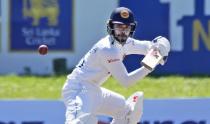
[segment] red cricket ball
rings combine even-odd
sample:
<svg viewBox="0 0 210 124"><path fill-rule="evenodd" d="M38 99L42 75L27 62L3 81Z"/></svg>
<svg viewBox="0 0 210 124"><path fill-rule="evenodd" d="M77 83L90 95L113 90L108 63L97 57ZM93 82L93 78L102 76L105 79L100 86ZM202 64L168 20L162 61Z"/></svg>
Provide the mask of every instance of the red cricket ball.
<svg viewBox="0 0 210 124"><path fill-rule="evenodd" d="M40 45L38 49L39 54L44 55L46 55L48 51L48 46L46 45Z"/></svg>

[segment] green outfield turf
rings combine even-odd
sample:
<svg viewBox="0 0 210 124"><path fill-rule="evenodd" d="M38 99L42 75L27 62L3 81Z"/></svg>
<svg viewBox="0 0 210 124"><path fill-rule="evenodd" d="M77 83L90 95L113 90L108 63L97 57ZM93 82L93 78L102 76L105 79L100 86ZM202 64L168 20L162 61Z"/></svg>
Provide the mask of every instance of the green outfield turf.
<svg viewBox="0 0 210 124"><path fill-rule="evenodd" d="M125 88L120 85L115 79L111 78L102 86L122 94L127 97L136 91L143 91L146 98L164 98L197 97L210 97L210 77L200 76L194 77L172 76L163 76L157 77L149 76L138 82L136 85L129 88ZM63 84L66 79L66 76L51 76L47 77L27 76L16 76L12 75L10 76L0 76L0 98L3 99L56 99L60 99L60 95L61 89Z"/></svg>

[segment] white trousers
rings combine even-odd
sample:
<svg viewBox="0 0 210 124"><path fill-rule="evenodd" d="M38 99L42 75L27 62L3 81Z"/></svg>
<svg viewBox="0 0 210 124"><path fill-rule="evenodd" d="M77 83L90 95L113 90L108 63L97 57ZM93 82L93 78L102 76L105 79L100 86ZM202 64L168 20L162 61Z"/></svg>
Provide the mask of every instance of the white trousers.
<svg viewBox="0 0 210 124"><path fill-rule="evenodd" d="M129 107L126 103L126 99L121 95L112 91L109 90L95 85L91 83L85 82L80 82L72 80L68 80L65 84L62 91L62 95L64 102L66 106L66 123L64 124L73 124L74 121L75 123L76 124L92 124L97 123L96 116L97 115L107 115L112 117L115 119L120 120L124 120L121 118L124 118L128 112L130 108Z"/></svg>

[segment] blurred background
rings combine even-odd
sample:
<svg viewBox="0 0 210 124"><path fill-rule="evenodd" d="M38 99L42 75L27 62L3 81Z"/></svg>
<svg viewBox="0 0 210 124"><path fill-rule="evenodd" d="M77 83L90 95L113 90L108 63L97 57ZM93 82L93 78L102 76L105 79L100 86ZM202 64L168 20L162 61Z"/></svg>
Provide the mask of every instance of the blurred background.
<svg viewBox="0 0 210 124"><path fill-rule="evenodd" d="M169 38L171 45L171 52L165 66L158 66L154 72L131 88L127 89L119 85L115 79L111 78L102 86L120 93L127 97L136 91L140 90L145 92L145 105L143 118L141 124L210 124L210 77L210 0L134 0L130 1L126 0L107 0L103 1L93 0L1 0L0 1L0 81L0 124L59 124L64 123L65 115L65 108L60 98L60 91L65 80L67 74L70 73L81 57L99 40L107 34L106 29L106 23L113 9L119 6L124 6L130 8L133 12L138 23L134 37L141 40L151 40L160 35ZM140 62L143 56L137 55L129 55L125 57L124 64L129 72L141 66ZM49 48L48 55L42 55L38 54L37 47L42 44L46 44ZM100 123L108 124L112 118L105 116L99 116Z"/></svg>

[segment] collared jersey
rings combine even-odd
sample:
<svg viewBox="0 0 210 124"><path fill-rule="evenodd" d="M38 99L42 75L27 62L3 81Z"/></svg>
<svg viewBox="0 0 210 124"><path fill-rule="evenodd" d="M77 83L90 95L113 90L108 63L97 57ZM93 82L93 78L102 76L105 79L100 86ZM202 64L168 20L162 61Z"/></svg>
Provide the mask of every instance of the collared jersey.
<svg viewBox="0 0 210 124"><path fill-rule="evenodd" d="M68 79L73 79L93 83L99 86L105 82L111 75L115 78L123 85L127 87L133 84L138 80L139 80L147 75L150 71L144 67L142 67L132 72L128 73L122 61L125 56L125 55L134 54L146 55L153 43L149 41L142 41L131 38L128 38L125 44L123 45L119 44L118 42L113 40L113 38L109 35L102 39L97 42L90 50L80 61L76 66L72 73L68 75Z"/></svg>

